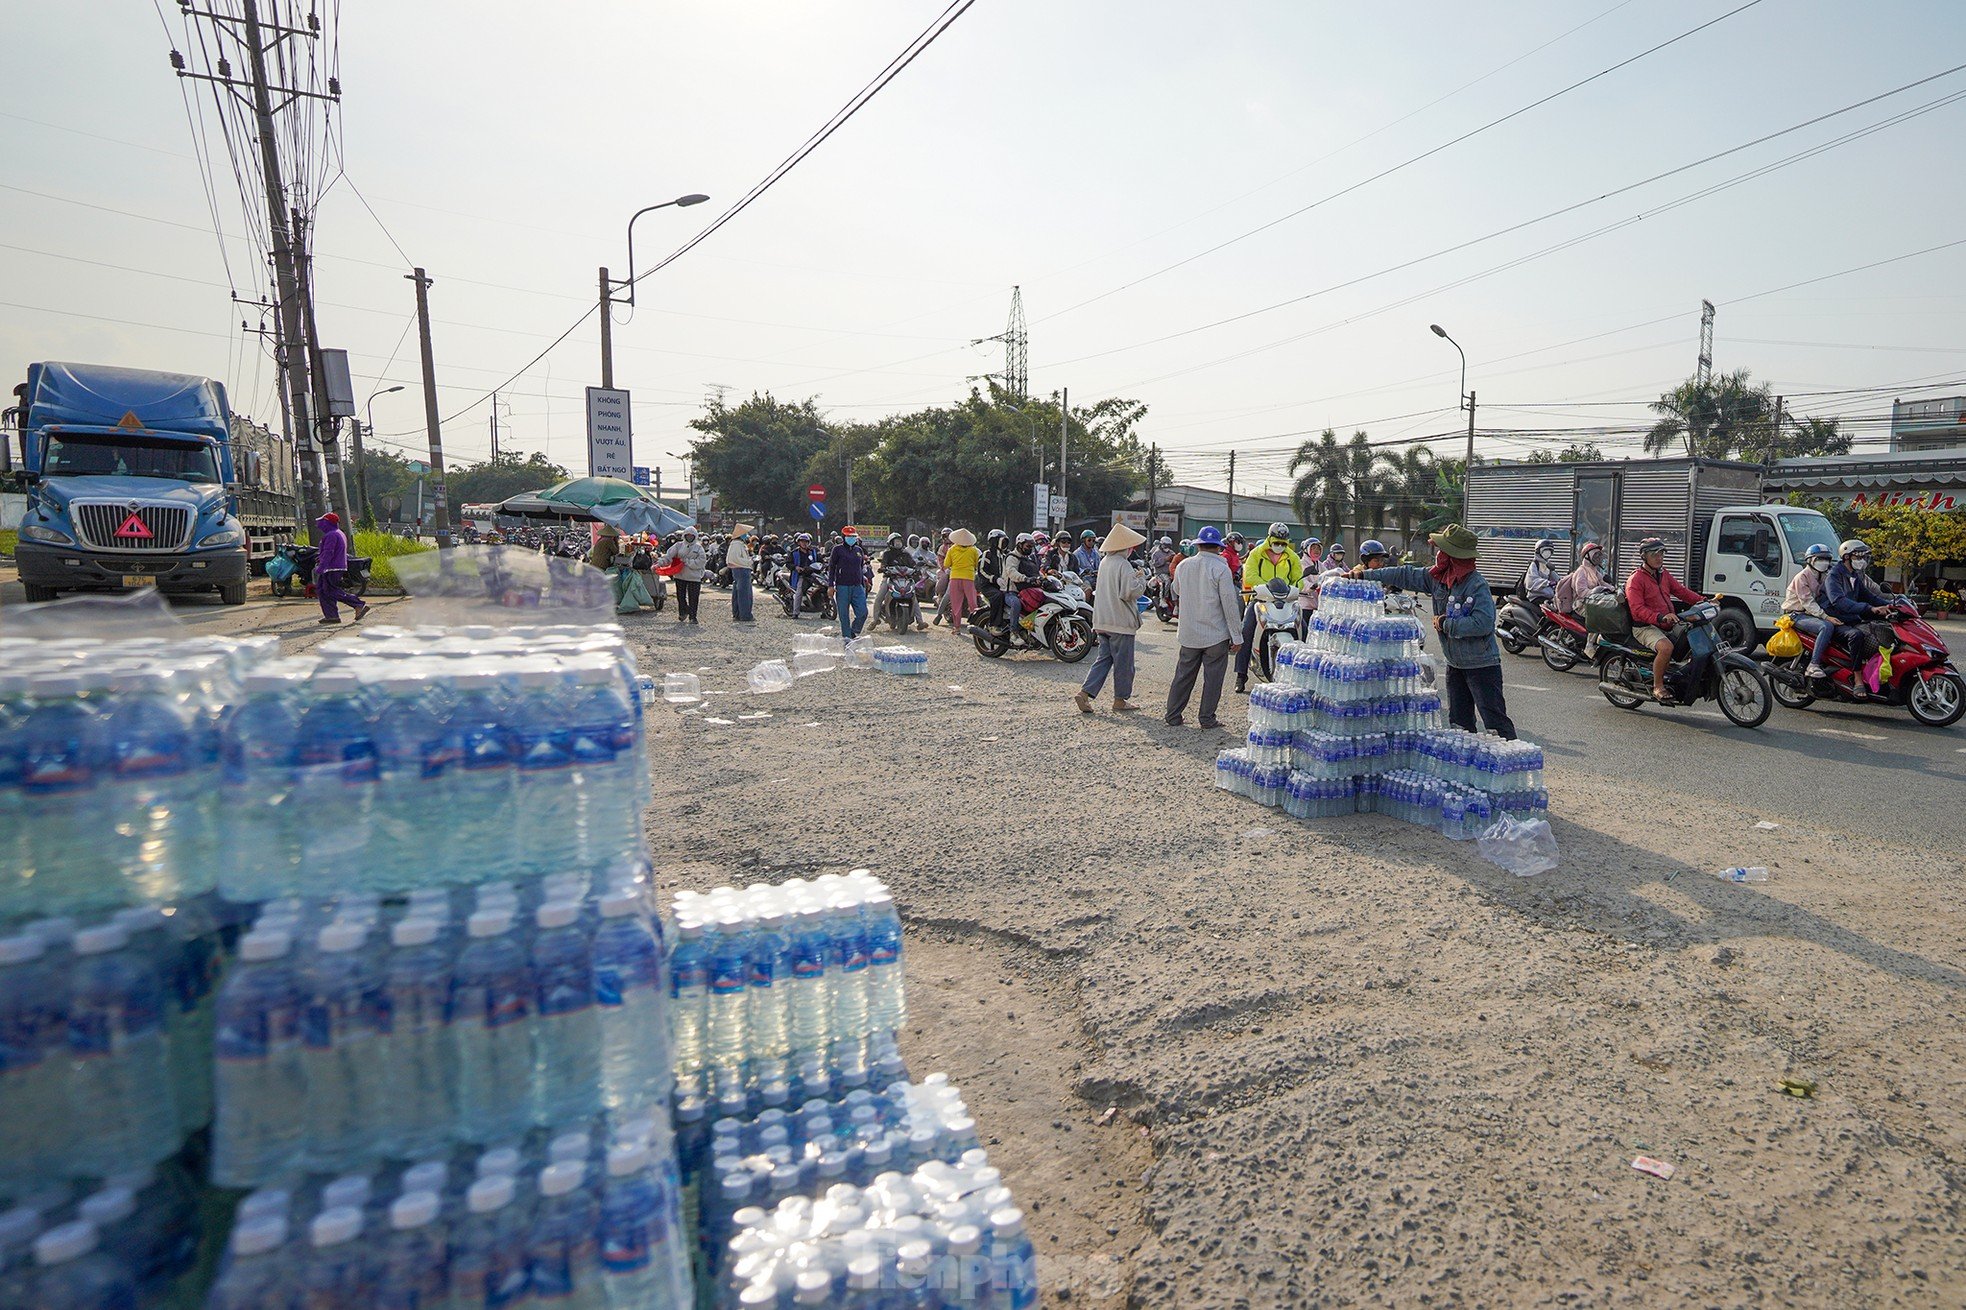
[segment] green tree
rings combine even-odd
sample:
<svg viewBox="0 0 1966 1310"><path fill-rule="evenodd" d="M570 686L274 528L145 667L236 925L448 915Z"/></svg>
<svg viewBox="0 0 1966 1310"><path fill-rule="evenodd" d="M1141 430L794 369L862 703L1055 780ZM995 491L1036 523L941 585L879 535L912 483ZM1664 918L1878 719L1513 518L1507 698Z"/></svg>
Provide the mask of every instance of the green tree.
<svg viewBox="0 0 1966 1310"><path fill-rule="evenodd" d="M1705 386L1692 378L1662 396L1650 406L1661 416L1644 437L1646 453L1658 455L1680 448L1693 457L1728 459L1740 452L1758 450L1771 442L1772 391L1766 384L1754 385L1746 369L1712 378Z"/></svg>
<svg viewBox="0 0 1966 1310"><path fill-rule="evenodd" d="M1363 533L1368 525L1374 533L1383 529L1387 505L1387 481L1382 473L1380 456L1371 443L1366 432L1358 430L1344 446L1344 477L1350 526Z"/></svg>
<svg viewBox="0 0 1966 1310"><path fill-rule="evenodd" d="M1347 494L1345 451L1332 429L1326 428L1317 439L1306 439L1292 457L1287 470L1295 478L1290 497L1300 522L1319 526L1325 540L1330 541L1339 535Z"/></svg>
<svg viewBox="0 0 1966 1310"><path fill-rule="evenodd" d="M1539 464L1603 461L1604 456L1596 442L1571 443L1558 452L1545 448L1530 453L1525 462Z"/></svg>
<svg viewBox="0 0 1966 1310"><path fill-rule="evenodd" d="M1436 463L1435 511L1421 526L1421 531L1430 532L1451 523L1465 521L1465 484L1466 460L1462 458L1442 458Z"/></svg>
<svg viewBox="0 0 1966 1310"><path fill-rule="evenodd" d="M1398 526L1402 544L1412 541L1415 520L1425 520L1439 509L1438 462L1433 452L1425 446L1410 445L1395 452L1382 453L1379 457L1384 476L1383 491L1389 500L1392 514Z"/></svg>
<svg viewBox="0 0 1966 1310"><path fill-rule="evenodd" d="M409 460L396 452L378 448L372 443L365 445L358 469L350 469L351 479L360 478L358 485L366 485L368 506L372 518L381 516L385 497L396 496L401 504L412 500L417 474L411 469Z"/></svg>
<svg viewBox="0 0 1966 1310"><path fill-rule="evenodd" d="M1839 418L1801 418L1791 426L1773 434L1770 440L1757 454L1765 462L1790 458L1845 455L1851 451L1853 439L1851 435L1841 431Z"/></svg>
<svg viewBox="0 0 1966 1310"><path fill-rule="evenodd" d="M545 488L568 477L567 469L550 461L542 454L502 450L495 458L446 470L447 501L455 508L468 504L496 503L514 495ZM377 494L372 484L371 495Z"/></svg>
<svg viewBox="0 0 1966 1310"><path fill-rule="evenodd" d="M757 512L774 519L798 519L806 516L806 472L814 457L831 442L834 435L812 399L794 403L777 400L769 393L755 394L737 406L728 406L719 398L711 402L704 414L690 421L690 426L704 435L691 444L698 484L717 490L734 508Z"/></svg>
<svg viewBox="0 0 1966 1310"><path fill-rule="evenodd" d="M1909 506L1884 506L1865 510L1863 535L1879 562L1898 571L1905 582L1929 565L1966 557L1966 512L1940 512Z"/></svg>

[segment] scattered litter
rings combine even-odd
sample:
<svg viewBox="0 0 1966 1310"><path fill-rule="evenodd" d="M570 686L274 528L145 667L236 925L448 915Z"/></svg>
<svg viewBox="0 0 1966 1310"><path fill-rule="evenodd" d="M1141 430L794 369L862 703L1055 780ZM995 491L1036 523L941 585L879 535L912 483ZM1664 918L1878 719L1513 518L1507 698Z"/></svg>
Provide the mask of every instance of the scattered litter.
<svg viewBox="0 0 1966 1310"><path fill-rule="evenodd" d="M957 684L949 684L947 689L953 692L961 693L965 691L965 686Z"/></svg>
<svg viewBox="0 0 1966 1310"><path fill-rule="evenodd" d="M795 676L803 677L832 671L839 666L839 657L837 653L814 651L798 651L794 653L790 668Z"/></svg>
<svg viewBox="0 0 1966 1310"><path fill-rule="evenodd" d="M1541 819L1519 820L1505 815L1478 836L1477 845L1482 857L1519 877L1528 877L1557 867L1557 845L1549 823Z"/></svg>
<svg viewBox="0 0 1966 1310"><path fill-rule="evenodd" d="M1800 1099L1814 1099L1818 1090L1818 1085L1812 1081L1785 1078L1778 1081L1778 1085L1782 1092L1789 1096Z"/></svg>
<svg viewBox="0 0 1966 1310"><path fill-rule="evenodd" d="M984 736L979 738L979 742L990 743L998 742L998 737L994 736Z"/></svg>
<svg viewBox="0 0 1966 1310"><path fill-rule="evenodd" d="M707 690L701 693L705 698L715 696L721 696L729 694L728 690Z"/></svg>
<svg viewBox="0 0 1966 1310"><path fill-rule="evenodd" d="M846 644L844 662L847 667L869 671L875 667L874 652L874 638L870 637L855 638Z"/></svg>
<svg viewBox="0 0 1966 1310"><path fill-rule="evenodd" d="M712 666L697 666L697 673L710 672Z"/></svg>
<svg viewBox="0 0 1966 1310"><path fill-rule="evenodd" d="M1763 820L1757 822L1753 825L1755 829L1763 831L1773 831L1779 829L1780 825L1774 822Z"/></svg>
<svg viewBox="0 0 1966 1310"><path fill-rule="evenodd" d="M808 721L801 725L802 727L813 728L820 726L817 721Z"/></svg>
<svg viewBox="0 0 1966 1310"><path fill-rule="evenodd" d="M700 681L695 673L664 673L662 693L664 701L673 704L693 704L701 698Z"/></svg>
<svg viewBox="0 0 1966 1310"><path fill-rule="evenodd" d="M771 717L771 712L767 711L758 711L747 713L741 713L737 716L739 720L757 720Z"/></svg>
<svg viewBox="0 0 1966 1310"><path fill-rule="evenodd" d="M775 779L769 780L768 785L778 785L787 783L791 780L788 778L777 778Z"/></svg>
<svg viewBox="0 0 1966 1310"><path fill-rule="evenodd" d="M680 710L680 716L684 717L688 717L700 715L703 711L703 707L701 705Z"/></svg>
<svg viewBox="0 0 1966 1310"><path fill-rule="evenodd" d="M709 725L728 726L732 726L733 722L732 720L716 717L705 717L704 722Z"/></svg>
<svg viewBox="0 0 1966 1310"><path fill-rule="evenodd" d="M1740 883L1763 883L1769 880L1769 869L1759 866L1752 867L1733 867L1715 871L1713 876L1725 882Z"/></svg>
<svg viewBox="0 0 1966 1310"><path fill-rule="evenodd" d="M747 675L747 683L753 693L770 693L781 692L793 686L794 676L783 660L766 660L755 666Z"/></svg>
<svg viewBox="0 0 1966 1310"><path fill-rule="evenodd" d="M1672 1164L1647 1156L1640 1155L1632 1160L1631 1168L1664 1179L1671 1179L1677 1171Z"/></svg>
<svg viewBox="0 0 1966 1310"><path fill-rule="evenodd" d="M844 644L840 637L823 633L799 633L793 637L793 649L795 653L806 653L840 655L844 653Z"/></svg>
<svg viewBox="0 0 1966 1310"><path fill-rule="evenodd" d="M1097 1121L1098 1125L1104 1125L1110 1123L1116 1115L1118 1107L1115 1105L1107 1108Z"/></svg>
<svg viewBox="0 0 1966 1310"><path fill-rule="evenodd" d="M1269 827L1257 826L1246 830L1243 835L1246 840L1258 840L1276 835L1275 831Z"/></svg>

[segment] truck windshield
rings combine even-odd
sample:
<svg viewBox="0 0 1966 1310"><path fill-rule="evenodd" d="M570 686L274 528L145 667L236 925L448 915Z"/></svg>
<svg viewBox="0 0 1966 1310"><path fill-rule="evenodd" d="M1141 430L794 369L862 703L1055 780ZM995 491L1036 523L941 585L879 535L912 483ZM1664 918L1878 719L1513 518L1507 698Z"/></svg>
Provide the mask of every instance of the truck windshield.
<svg viewBox="0 0 1966 1310"><path fill-rule="evenodd" d="M1832 524L1823 514L1814 511L1783 512L1777 515L1795 564L1801 564L1809 547L1816 544L1827 545L1834 555L1838 544Z"/></svg>
<svg viewBox="0 0 1966 1310"><path fill-rule="evenodd" d="M215 453L211 447L202 443L155 440L98 434L54 434L47 443L43 472L45 476L111 475L168 479L199 483L216 483L220 481Z"/></svg>

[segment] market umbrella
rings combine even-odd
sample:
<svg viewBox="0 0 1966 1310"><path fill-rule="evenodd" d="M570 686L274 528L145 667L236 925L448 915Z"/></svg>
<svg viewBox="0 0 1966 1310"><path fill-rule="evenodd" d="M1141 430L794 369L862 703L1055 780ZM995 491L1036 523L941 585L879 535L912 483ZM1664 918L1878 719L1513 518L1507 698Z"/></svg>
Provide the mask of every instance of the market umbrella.
<svg viewBox="0 0 1966 1310"><path fill-rule="evenodd" d="M523 492L507 498L496 506L495 514L540 519L590 518L587 512L567 505L543 500L539 492Z"/></svg>
<svg viewBox="0 0 1966 1310"><path fill-rule="evenodd" d="M627 534L658 538L694 525L692 520L678 511L651 499L629 501L598 505L590 511L592 516Z"/></svg>
<svg viewBox="0 0 1966 1310"><path fill-rule="evenodd" d="M654 502L653 496L644 489L622 479L602 476L584 476L563 481L535 494L542 501L588 511L604 506L641 501Z"/></svg>

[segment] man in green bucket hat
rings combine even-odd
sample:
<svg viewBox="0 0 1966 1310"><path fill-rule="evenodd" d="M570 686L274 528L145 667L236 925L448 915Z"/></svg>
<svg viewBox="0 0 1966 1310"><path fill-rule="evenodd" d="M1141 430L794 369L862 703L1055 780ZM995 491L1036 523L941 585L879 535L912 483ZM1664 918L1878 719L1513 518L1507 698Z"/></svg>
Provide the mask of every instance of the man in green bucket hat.
<svg viewBox="0 0 1966 1310"><path fill-rule="evenodd" d="M1476 566L1477 538L1461 524L1451 524L1428 537L1437 555L1433 566L1401 565L1369 569L1361 566L1352 570L1352 576L1432 596L1434 630L1439 634L1447 671L1447 701L1450 724L1474 732L1477 709L1483 725L1507 740L1517 736L1505 706L1500 651L1495 637L1496 609L1490 585Z"/></svg>

